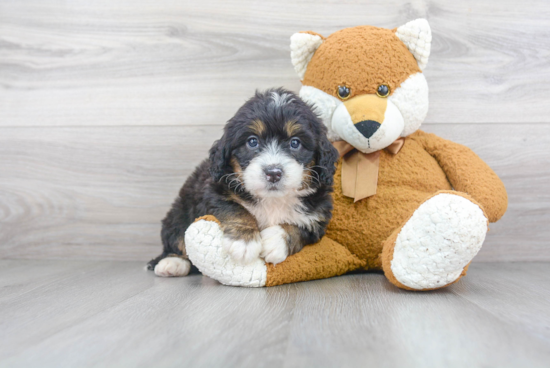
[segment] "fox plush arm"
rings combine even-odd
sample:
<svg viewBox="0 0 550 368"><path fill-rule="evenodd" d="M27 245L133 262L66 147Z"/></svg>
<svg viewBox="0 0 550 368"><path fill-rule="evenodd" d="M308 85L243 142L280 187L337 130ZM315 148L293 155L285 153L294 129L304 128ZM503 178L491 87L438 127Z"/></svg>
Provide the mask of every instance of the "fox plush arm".
<svg viewBox="0 0 550 368"><path fill-rule="evenodd" d="M496 222L503 216L507 208L508 202L507 193L503 183L493 170L480 158L472 151L468 148L457 143L449 141L432 134L423 133L424 145L427 152L436 159L443 170L454 189L468 194L481 204L487 215L490 222Z"/></svg>

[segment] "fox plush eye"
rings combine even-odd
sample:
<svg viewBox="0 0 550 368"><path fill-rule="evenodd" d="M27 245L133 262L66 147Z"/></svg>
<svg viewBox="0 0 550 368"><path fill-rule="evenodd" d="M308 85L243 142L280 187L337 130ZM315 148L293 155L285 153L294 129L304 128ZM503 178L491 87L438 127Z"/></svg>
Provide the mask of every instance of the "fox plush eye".
<svg viewBox="0 0 550 368"><path fill-rule="evenodd" d="M292 138L290 142L290 147L293 149L298 149L300 147L301 143L299 139L295 138Z"/></svg>
<svg viewBox="0 0 550 368"><path fill-rule="evenodd" d="M388 86L384 84L380 84L382 85L379 85L377 91L377 95L380 97L386 97L390 94L390 90Z"/></svg>
<svg viewBox="0 0 550 368"><path fill-rule="evenodd" d="M258 139L256 137L252 136L253 137L249 137L247 141L247 144L249 148L256 148L259 144Z"/></svg>
<svg viewBox="0 0 550 368"><path fill-rule="evenodd" d="M339 98L343 100L344 100L350 97L351 93L351 89L345 86L338 86L338 90L337 93Z"/></svg>

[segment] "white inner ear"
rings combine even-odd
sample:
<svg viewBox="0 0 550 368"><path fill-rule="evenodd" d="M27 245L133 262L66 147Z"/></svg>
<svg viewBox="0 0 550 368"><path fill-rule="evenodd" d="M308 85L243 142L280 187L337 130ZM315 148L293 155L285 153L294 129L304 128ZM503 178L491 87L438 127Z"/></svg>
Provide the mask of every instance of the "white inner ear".
<svg viewBox="0 0 550 368"><path fill-rule="evenodd" d="M323 41L320 36L304 33L297 33L291 36L291 42L290 46L291 52L291 60L296 72L299 76L301 81L303 80L307 66L313 55L317 49L322 43Z"/></svg>
<svg viewBox="0 0 550 368"><path fill-rule="evenodd" d="M427 65L430 53L432 37L431 30L428 21L425 19L415 19L398 28L395 34L407 47L417 61L420 69L423 70Z"/></svg>

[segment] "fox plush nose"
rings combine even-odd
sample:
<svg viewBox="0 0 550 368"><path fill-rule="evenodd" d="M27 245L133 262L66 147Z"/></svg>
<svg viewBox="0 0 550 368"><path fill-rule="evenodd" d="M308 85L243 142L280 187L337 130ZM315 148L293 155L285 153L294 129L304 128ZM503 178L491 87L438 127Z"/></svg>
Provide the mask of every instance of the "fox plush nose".
<svg viewBox="0 0 550 368"><path fill-rule="evenodd" d="M381 124L375 121L371 120L365 120L359 122L355 124L354 125L359 132L364 136L367 138L369 138L380 128Z"/></svg>
<svg viewBox="0 0 550 368"><path fill-rule="evenodd" d="M266 176L267 181L271 183L276 183L280 181L283 173L282 168L276 167L271 166L264 169L264 172Z"/></svg>
<svg viewBox="0 0 550 368"><path fill-rule="evenodd" d="M366 94L368 95L361 95L344 102L344 104L348 112L355 127L364 137L369 138L373 136L383 123L387 107L387 99L372 95Z"/></svg>

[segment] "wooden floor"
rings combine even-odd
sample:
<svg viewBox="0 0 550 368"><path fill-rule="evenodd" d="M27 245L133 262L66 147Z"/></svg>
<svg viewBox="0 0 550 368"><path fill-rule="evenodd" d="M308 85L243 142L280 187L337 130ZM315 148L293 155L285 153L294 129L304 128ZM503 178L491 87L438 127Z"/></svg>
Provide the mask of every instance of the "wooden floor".
<svg viewBox="0 0 550 368"><path fill-rule="evenodd" d="M169 367L173 366L208 367L325 367L369 366L374 367L414 366L431 367L502 367L506 366L529 367L550 366L550 263L478 263L473 265L468 276L446 290L422 293L408 292L396 289L379 274L349 275L331 279L262 289L247 289L222 286L207 277L195 275L184 278L158 278L143 269L143 262L1 260L0 268L0 367Z"/></svg>

